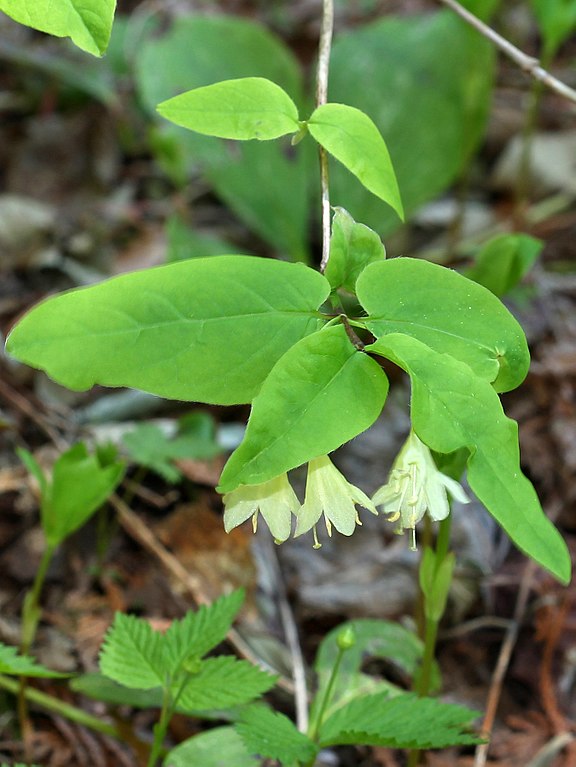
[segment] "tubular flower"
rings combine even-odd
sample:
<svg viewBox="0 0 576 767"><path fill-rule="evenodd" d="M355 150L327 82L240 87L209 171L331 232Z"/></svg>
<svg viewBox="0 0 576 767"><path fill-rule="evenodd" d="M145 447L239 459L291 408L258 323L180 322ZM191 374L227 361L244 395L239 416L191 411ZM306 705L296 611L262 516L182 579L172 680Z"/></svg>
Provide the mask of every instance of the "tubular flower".
<svg viewBox="0 0 576 767"><path fill-rule="evenodd" d="M296 537L314 528L314 548L320 548L316 531L316 525L323 513L328 534L332 535L332 525L341 533L348 536L352 535L356 525L361 523L355 507L357 503L377 515L375 505L361 490L349 483L326 455L309 461L305 498L305 502L297 513Z"/></svg>
<svg viewBox="0 0 576 767"><path fill-rule="evenodd" d="M243 485L224 495L223 500L225 508L224 517L224 525L227 532L244 522L252 515L253 532L257 532L258 512L260 512L277 543L284 541L289 537L291 530L291 515L298 510L300 504L288 480L286 472L273 479L263 483L254 485Z"/></svg>
<svg viewBox="0 0 576 767"><path fill-rule="evenodd" d="M455 500L465 503L470 502L460 484L438 470L428 447L411 431L409 436L394 463L387 483L378 490L372 499L375 506L382 506L385 514L389 515L388 520L398 523L395 532L402 534L405 528L411 530L411 549L416 550L415 528L426 512L435 520L445 519L449 512L448 492Z"/></svg>

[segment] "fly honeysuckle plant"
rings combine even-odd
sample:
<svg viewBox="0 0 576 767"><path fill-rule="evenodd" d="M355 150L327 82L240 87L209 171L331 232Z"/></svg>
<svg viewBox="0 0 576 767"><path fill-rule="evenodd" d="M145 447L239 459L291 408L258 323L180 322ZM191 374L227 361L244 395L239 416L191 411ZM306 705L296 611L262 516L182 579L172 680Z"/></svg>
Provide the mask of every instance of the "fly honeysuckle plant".
<svg viewBox="0 0 576 767"><path fill-rule="evenodd" d="M252 408L244 439L224 467L218 489L224 494L226 529L261 514L278 542L288 538L296 515L296 536L314 529L323 514L328 528L350 536L358 520L357 504L376 514L379 505L400 530L413 529L426 511L437 521L448 515L447 493L466 501L460 486L439 472L429 451L445 454L466 450L468 485L517 546L563 582L570 578L570 559L564 542L542 510L533 486L520 470L517 425L504 415L498 394L516 388L523 380L530 364L527 343L520 325L494 294L452 270L414 258L387 259L379 237L338 208L332 222L329 260L324 275L304 265L238 255L195 259L122 276L45 300L20 320L7 340L7 353L47 372L54 380L76 391L96 385L136 387L164 397L224 405L251 403ZM289 95L271 81L252 77L201 87L160 104L158 112L181 126L209 135L238 140L271 140L291 133L295 144L309 134L378 197L402 213L397 183L384 140L368 116L350 106L327 103L316 108L308 119L301 119ZM345 480L327 456L375 423L388 394L388 381L381 363L387 358L410 375L412 431L385 485L372 500ZM286 473L308 462L306 498L301 505L289 485ZM354 296L358 310L346 314L339 298L345 293Z"/></svg>

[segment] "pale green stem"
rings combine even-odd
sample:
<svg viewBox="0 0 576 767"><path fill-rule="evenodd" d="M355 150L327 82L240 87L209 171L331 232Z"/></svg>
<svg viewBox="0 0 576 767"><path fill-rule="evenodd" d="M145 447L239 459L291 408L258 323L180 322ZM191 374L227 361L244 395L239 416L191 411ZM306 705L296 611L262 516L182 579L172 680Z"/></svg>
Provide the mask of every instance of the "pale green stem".
<svg viewBox="0 0 576 767"><path fill-rule="evenodd" d="M424 622L424 649L420 671L413 689L420 697L424 697L430 693L432 674L436 650L437 637L440 619L436 621L425 617ZM438 567L449 552L451 521L451 514L440 522L436 542L436 555ZM412 750L409 756L407 767L416 767L420 760L420 751ZM426 615L425 604L423 613ZM426 600L423 594L421 599Z"/></svg>
<svg viewBox="0 0 576 767"><path fill-rule="evenodd" d="M323 12L319 48L319 53L317 75L316 102L317 107L327 103L329 67L334 21L334 5L333 0L323 0ZM329 190L328 156L325 149L319 144L321 188L322 226L322 253L320 271L324 272L328 263L330 251L330 224L331 212Z"/></svg>
<svg viewBox="0 0 576 767"><path fill-rule="evenodd" d="M24 694L27 700L59 715L69 720L106 735L123 740L123 733L115 726L90 715L78 708L32 687L26 687ZM19 695L20 685L19 681L0 674L0 687L15 695Z"/></svg>
<svg viewBox="0 0 576 767"><path fill-rule="evenodd" d="M332 669L330 677L316 715L313 722L311 722L310 728L308 734L310 740L315 741L318 735L320 729L323 722L327 707L332 695L336 681L338 677L339 670L346 648L338 647L338 654ZM314 758L305 767L313 767L315 760Z"/></svg>

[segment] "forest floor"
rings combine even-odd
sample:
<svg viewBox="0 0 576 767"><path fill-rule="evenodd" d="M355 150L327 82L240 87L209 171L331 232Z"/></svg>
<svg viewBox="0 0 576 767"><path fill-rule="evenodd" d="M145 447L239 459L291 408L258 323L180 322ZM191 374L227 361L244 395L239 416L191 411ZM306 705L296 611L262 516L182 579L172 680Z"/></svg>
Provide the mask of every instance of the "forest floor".
<svg viewBox="0 0 576 767"><path fill-rule="evenodd" d="M73 674L97 671L101 641L117 610L134 612L161 628L191 608L240 585L247 590L247 603L238 626L254 658L274 658L289 676L290 659L285 641L286 609L296 625L307 664L326 633L345 620L370 617L411 623L415 612L417 558L381 519L369 520L351 539L331 538L317 553L306 538L273 548L264 529L254 537L249 524L227 536L222 527L222 503L215 489L226 452L211 461L178 460L181 479L173 483L132 463L115 499L57 552L44 589L42 619L32 654L51 669ZM274 254L217 199L204 179L194 179L184 198L156 163L126 78L119 84L132 107L121 110L97 100L73 74L82 54L70 59L64 72L56 66L60 44L0 18L0 261L0 329L5 337L18 317L46 295L108 276L165 263L166 220L173 210L192 203L206 234L226 238L258 255ZM576 586L563 587L519 554L476 503L456 516L454 546L459 563L438 650L445 699L486 712L493 735L486 763L495 767L576 767ZM501 59L488 131L476 158L463 205L470 214L523 229L546 243L541 257L509 305L527 332L533 361L527 380L517 392L504 396L505 411L519 422L523 469L535 485L544 507L576 554L576 166L561 168L552 180L536 175L526 215L516 216L513 183L495 183L495 167L512 139L521 134L530 79ZM49 467L60 451L77 441L117 443L140 422L152 420L167 429L194 407L138 394L96 388L86 393L69 393L38 372L5 357L0 358L0 642L19 646L23 597L33 581L43 549L38 490L15 452L19 446L30 450L42 466ZM74 723L55 712L31 706L32 760L47 767L138 767L158 712L117 707L112 716L130 734L125 744ZM337 459L348 478L369 492L382 483L406 431L409 387L398 377L383 418L368 432L343 449ZM313 59L318 31L318 2L294 0L287 11L281 3L220 0L222 11L258 19L282 35L307 67ZM430 241L444 245L460 192L455 188L423 210L393 241L416 255ZM544 136L576 153L573 113L545 92L537 130L539 168L559 165ZM369 22L386 12L417 13L438 8L434 2L358 2L338 5L337 32ZM345 747L327 755L325 764L343 767L395 767L406 763L406 754L388 749ZM24 759L13 696L0 690L0 760L12 764ZM221 442L233 448L247 415L247 408L209 408ZM106 719L111 710L53 680L35 680L33 686ZM472 748L432 752L423 757L429 767L479 767ZM521 44L534 54L538 38L521 3L514 4ZM557 72L575 88L576 47L568 44L557 61ZM177 715L169 731L174 745L207 725ZM120 3L122 12L150 10L152 3ZM375 676L390 671L376 662L369 667ZM310 235L318 258L318 235Z"/></svg>

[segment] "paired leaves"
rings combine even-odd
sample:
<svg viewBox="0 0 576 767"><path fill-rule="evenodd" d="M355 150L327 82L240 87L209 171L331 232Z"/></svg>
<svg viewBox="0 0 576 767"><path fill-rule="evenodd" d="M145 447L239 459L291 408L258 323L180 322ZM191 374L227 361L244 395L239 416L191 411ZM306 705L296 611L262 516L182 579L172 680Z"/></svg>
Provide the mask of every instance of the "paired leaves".
<svg viewBox="0 0 576 767"><path fill-rule="evenodd" d="M417 339L436 351L449 354L456 359L467 364L477 376L491 382L498 391L506 391L519 385L527 373L529 362L529 355L525 337L519 324L499 300L487 290L449 269L422 260L403 258L398 258L369 265L359 277L356 285L358 298L370 316L365 319L366 327L377 337L393 333L404 333Z"/></svg>
<svg viewBox="0 0 576 767"><path fill-rule="evenodd" d="M468 462L468 481L476 495L520 549L565 583L569 582L571 566L566 545L556 529L544 514L532 485L520 470L517 424L504 415L499 398L491 385L473 373L469 366L447 354L441 354L415 338L396 333L384 336L367 348L394 361L410 375L412 382L412 424L417 434L430 448L442 453L450 453L464 447L470 451Z"/></svg>
<svg viewBox="0 0 576 767"><path fill-rule="evenodd" d="M51 0L0 0L0 10L18 22L57 37L70 37L78 47L96 56L102 55L106 49L110 37L116 4L116 0L64 0L56 3Z"/></svg>
<svg viewBox="0 0 576 767"><path fill-rule="evenodd" d="M8 338L6 350L18 359L45 370L56 381L74 390L86 390L94 384L134 387L169 398L223 404L250 402L277 360L298 340L320 328L324 322L316 311L329 294L329 285L323 276L303 266L249 257L222 256L177 263L119 277L94 286L61 294L38 305L20 321Z"/></svg>
<svg viewBox="0 0 576 767"><path fill-rule="evenodd" d="M315 109L307 122L299 123L297 106L283 89L265 78L243 78L216 83L187 92L160 104L158 108L159 113L176 124L200 133L223 138L243 140L257 139L262 140L277 138L283 135L308 130L315 140L352 172L368 190L392 206L402 219L403 213L398 186L386 144L372 120L360 110L341 104L325 104Z"/></svg>
<svg viewBox="0 0 576 767"><path fill-rule="evenodd" d="M388 389L386 376L375 361L352 345L342 325L325 329L304 339L290 349L274 367L254 401L244 441L230 458L221 476L220 490L227 493L242 484L254 484L266 481L313 458L329 453L369 427L377 418L384 404Z"/></svg>

